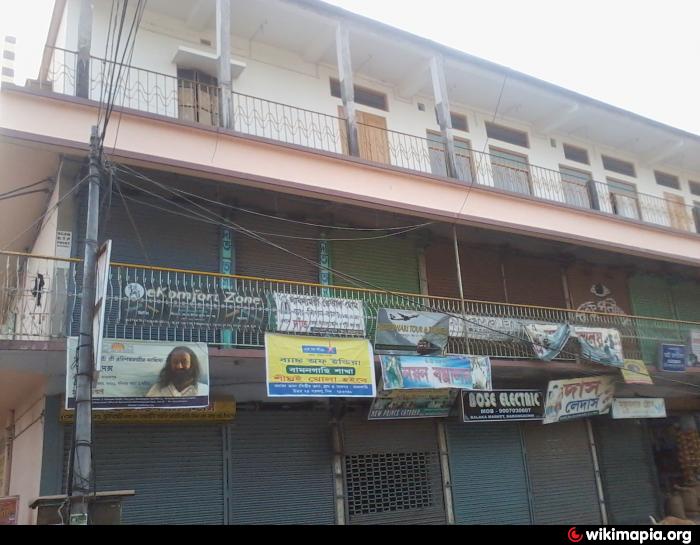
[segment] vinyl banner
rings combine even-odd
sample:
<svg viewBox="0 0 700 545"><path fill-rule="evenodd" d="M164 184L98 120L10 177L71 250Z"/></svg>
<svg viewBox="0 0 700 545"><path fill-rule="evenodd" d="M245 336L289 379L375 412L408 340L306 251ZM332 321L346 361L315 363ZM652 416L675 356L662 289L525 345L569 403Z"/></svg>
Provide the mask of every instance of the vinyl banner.
<svg viewBox="0 0 700 545"><path fill-rule="evenodd" d="M440 357L392 355L380 356L384 386L385 390L404 389L442 389L446 388L469 389L491 389L491 371L490 358L483 356L472 356L456 355Z"/></svg>
<svg viewBox="0 0 700 545"><path fill-rule="evenodd" d="M102 349L102 371L92 390L93 409L164 409L204 407L209 406L209 371L208 348L205 343L169 343L146 341L104 339ZM75 408L75 374L77 367L77 355L78 337L70 337L67 346L66 408L71 409Z"/></svg>
<svg viewBox="0 0 700 545"><path fill-rule="evenodd" d="M642 360L633 360L625 359L621 371L625 383L630 384L645 384L649 385L654 384L644 361Z"/></svg>
<svg viewBox="0 0 700 545"><path fill-rule="evenodd" d="M0 525L18 525L17 518L19 510L19 496L11 496L9 497L0 497Z"/></svg>
<svg viewBox="0 0 700 545"><path fill-rule="evenodd" d="M581 352L583 357L597 363L619 367L623 367L624 358L620 333L614 329L581 327L576 325L575 330L575 334L579 341L581 348Z"/></svg>
<svg viewBox="0 0 700 545"><path fill-rule="evenodd" d="M542 420L543 418L545 395L543 391L537 390L495 390L491 391L461 391L463 422Z"/></svg>
<svg viewBox="0 0 700 545"><path fill-rule="evenodd" d="M375 341L375 349L385 351L416 352L416 347L419 341L426 341L430 350L439 351L446 346L449 333L449 316L438 313L380 308L377 314L377 323Z"/></svg>
<svg viewBox="0 0 700 545"><path fill-rule="evenodd" d="M666 418L666 413L665 402L663 398L614 398L612 406L612 419Z"/></svg>
<svg viewBox="0 0 700 545"><path fill-rule="evenodd" d="M571 331L571 327L567 324L527 324L524 327L531 342L534 353L540 360L549 361L557 357L570 337Z"/></svg>
<svg viewBox="0 0 700 545"><path fill-rule="evenodd" d="M614 379L609 376L593 376L590 377L550 381L548 387L543 424L547 424L556 422L608 413L611 406L614 394Z"/></svg>
<svg viewBox="0 0 700 545"><path fill-rule="evenodd" d="M373 350L369 340L357 338L324 338L266 333L265 338L266 370L267 396L272 397L374 397L376 393Z"/></svg>
<svg viewBox="0 0 700 545"><path fill-rule="evenodd" d="M462 317L452 315L449 319L449 337L466 337L469 339L474 339L495 342L517 342L522 336L522 331L523 325L522 321L509 318L494 317L473 315L465 315Z"/></svg>
<svg viewBox="0 0 700 545"><path fill-rule="evenodd" d="M272 309L270 329L277 332L303 334L324 334L329 335L366 336L364 307L362 301L324 297L278 293L272 293Z"/></svg>
<svg viewBox="0 0 700 545"><path fill-rule="evenodd" d="M454 389L443 389L441 390L403 390L381 391L373 402L368 415L368 420L398 419L415 418L448 417L458 391Z"/></svg>

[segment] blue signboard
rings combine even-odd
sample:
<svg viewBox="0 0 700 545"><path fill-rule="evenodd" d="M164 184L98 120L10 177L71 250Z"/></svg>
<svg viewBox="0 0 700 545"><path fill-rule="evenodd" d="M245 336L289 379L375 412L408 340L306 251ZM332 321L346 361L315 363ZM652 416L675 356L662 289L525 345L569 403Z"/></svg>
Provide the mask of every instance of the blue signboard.
<svg viewBox="0 0 700 545"><path fill-rule="evenodd" d="M660 369L666 371L673 371L680 372L685 371L687 362L687 349L685 345L673 344L667 344L664 343L660 344L659 353Z"/></svg>

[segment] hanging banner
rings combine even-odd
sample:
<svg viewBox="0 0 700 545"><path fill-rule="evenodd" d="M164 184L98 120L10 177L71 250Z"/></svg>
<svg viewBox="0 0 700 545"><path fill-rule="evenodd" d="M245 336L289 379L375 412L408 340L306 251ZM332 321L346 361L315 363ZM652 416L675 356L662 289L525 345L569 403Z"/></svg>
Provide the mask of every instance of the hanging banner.
<svg viewBox="0 0 700 545"><path fill-rule="evenodd" d="M589 377L553 381L549 382L548 387L543 424L548 424L556 422L608 413L611 406L614 393L614 382L612 377L606 376Z"/></svg>
<svg viewBox="0 0 700 545"><path fill-rule="evenodd" d="M208 348L205 343L168 343L143 341L104 339L102 349L102 370L97 382L93 383L92 402L93 409L162 409L207 407L209 403L209 371ZM78 341L78 337L70 337L67 344L66 408L71 409L75 408L75 379Z"/></svg>
<svg viewBox="0 0 700 545"><path fill-rule="evenodd" d="M353 338L331 338L311 337L266 333L265 341L267 395L271 397L374 397L376 393L373 350L369 340Z"/></svg>
<svg viewBox="0 0 700 545"><path fill-rule="evenodd" d="M519 341L522 336L523 324L521 320L506 318L472 315L464 315L463 319L457 316L450 316L449 321L449 337L465 337L472 339L496 342L514 342Z"/></svg>
<svg viewBox="0 0 700 545"><path fill-rule="evenodd" d="M366 336L364 305L362 301L324 297L278 293L273 293L271 306L273 310L270 317L270 329L279 332L301 334L320 334L329 335Z"/></svg>
<svg viewBox="0 0 700 545"><path fill-rule="evenodd" d="M570 337L571 331L571 327L567 324L527 324L524 327L531 342L533 351L538 358L545 361L550 361L557 357Z"/></svg>
<svg viewBox="0 0 700 545"><path fill-rule="evenodd" d="M490 358L483 356L473 356L455 355L439 357L396 355L384 355L380 357L385 390L404 389L442 389L447 388L470 389L491 389L491 373Z"/></svg>
<svg viewBox="0 0 700 545"><path fill-rule="evenodd" d="M687 353L686 346L682 345L667 343L661 343L659 346L659 369L666 371L679 372L685 371L687 364Z"/></svg>
<svg viewBox="0 0 700 545"><path fill-rule="evenodd" d="M614 329L602 328L594 328L575 326L574 333L579 340L583 357L597 363L618 367L622 367L624 362L620 332Z"/></svg>
<svg viewBox="0 0 700 545"><path fill-rule="evenodd" d="M503 421L542 420L543 416L545 395L543 391L535 390L508 390L478 391L463 391L461 393L463 422Z"/></svg>
<svg viewBox="0 0 700 545"><path fill-rule="evenodd" d="M394 390L390 391L380 390L369 411L368 420L447 417L457 396L457 389L443 389L441 390Z"/></svg>
<svg viewBox="0 0 700 545"><path fill-rule="evenodd" d="M375 348L389 353L393 351L397 353L416 352L416 347L420 341L427 343L427 348L432 351L439 352L446 346L449 334L449 317L443 314L428 312L380 308L377 314L377 323L375 341Z"/></svg>
<svg viewBox="0 0 700 545"><path fill-rule="evenodd" d="M19 508L19 496L11 496L7 497L0 497L0 525L17 525L18 523L17 519Z"/></svg>
<svg viewBox="0 0 700 545"><path fill-rule="evenodd" d="M643 360L633 360L625 359L621 370L624 381L629 384L643 384L652 385L653 382L645 363Z"/></svg>
<svg viewBox="0 0 700 545"><path fill-rule="evenodd" d="M666 413L665 402L663 398L614 398L612 406L612 419L619 419L654 418L666 418Z"/></svg>
<svg viewBox="0 0 700 545"><path fill-rule="evenodd" d="M688 334L688 366L697 366L700 362L700 330L696 329L691 329Z"/></svg>

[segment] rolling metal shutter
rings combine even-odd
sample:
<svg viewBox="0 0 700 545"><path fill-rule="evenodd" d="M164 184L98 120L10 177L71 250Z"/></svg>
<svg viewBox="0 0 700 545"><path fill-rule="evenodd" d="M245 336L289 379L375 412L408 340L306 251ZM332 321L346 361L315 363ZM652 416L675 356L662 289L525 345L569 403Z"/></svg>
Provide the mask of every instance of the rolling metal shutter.
<svg viewBox="0 0 700 545"><path fill-rule="evenodd" d="M352 524L445 524L446 517L435 422L431 419L404 421L367 421L363 414L348 414L342 422L344 453L343 453L348 521Z"/></svg>
<svg viewBox="0 0 700 545"><path fill-rule="evenodd" d="M414 239L391 238L361 241L332 241L332 260L333 268L343 273L356 277L373 285L393 291L408 293L420 293L418 255ZM355 285L347 280L333 275L332 282L336 285L344 286ZM369 287L364 284L360 287Z"/></svg>
<svg viewBox="0 0 700 545"><path fill-rule="evenodd" d="M335 495L332 465L333 456L328 412L273 411L259 412L248 412L240 411L229 428L230 462L230 519L233 524L335 524Z"/></svg>
<svg viewBox="0 0 700 545"><path fill-rule="evenodd" d="M700 322L700 284L687 281L676 284L672 284L671 288L673 303L675 311L675 317L679 320L683 320Z"/></svg>
<svg viewBox="0 0 700 545"><path fill-rule="evenodd" d="M523 425L529 479L531 488L533 508L533 523L538 524L584 524L599 525L602 521L594 469L585 420L576 420L571 422L543 425L539 423L527 423Z"/></svg>
<svg viewBox="0 0 700 545"><path fill-rule="evenodd" d="M531 305L562 308L566 308L560 265L555 261L542 257L537 258L528 256L508 255L504 260L506 273L508 302L514 304Z"/></svg>
<svg viewBox="0 0 700 545"><path fill-rule="evenodd" d="M459 298L459 289L456 268L456 263L453 244L443 238L432 242L425 250L425 256L428 290L429 294L435 296Z"/></svg>
<svg viewBox="0 0 700 545"><path fill-rule="evenodd" d="M670 290L665 280L659 277L637 274L630 279L630 294L634 315L675 319L672 299ZM681 334L676 324L641 320L638 326L638 331L642 355L645 362L650 365L656 365L659 341L680 341Z"/></svg>
<svg viewBox="0 0 700 545"><path fill-rule="evenodd" d="M597 418L594 422L594 427L609 524L648 524L650 515L660 518L660 502L651 446L643 421L639 420L614 420L610 418Z"/></svg>
<svg viewBox="0 0 700 545"><path fill-rule="evenodd" d="M632 310L629 295L629 287L625 271L617 269L583 264L573 264L567 270L568 286L573 309L577 309L583 305L583 310L595 310L593 306L606 301L612 299L625 314L631 314ZM595 294L590 290L598 283L610 290L608 294L601 296Z"/></svg>
<svg viewBox="0 0 700 545"><path fill-rule="evenodd" d="M519 425L515 423L473 423L450 422L446 425L447 433L454 512L456 524L530 524L531 518L526 469Z"/></svg>
<svg viewBox="0 0 700 545"><path fill-rule="evenodd" d="M498 249L482 248L475 248L460 244L460 266L462 273L463 286L465 298L483 301L506 302L501 265L501 258ZM453 257L453 267L455 266Z"/></svg>
<svg viewBox="0 0 700 545"><path fill-rule="evenodd" d="M140 426L94 426L94 472L98 491L135 490L136 495L123 501L122 522L126 524L221 524L225 523L224 504L225 473L224 468L223 431L221 425L179 425L157 426L144 425ZM67 481L67 468L71 443L72 427L66 427L64 445L64 489Z"/></svg>

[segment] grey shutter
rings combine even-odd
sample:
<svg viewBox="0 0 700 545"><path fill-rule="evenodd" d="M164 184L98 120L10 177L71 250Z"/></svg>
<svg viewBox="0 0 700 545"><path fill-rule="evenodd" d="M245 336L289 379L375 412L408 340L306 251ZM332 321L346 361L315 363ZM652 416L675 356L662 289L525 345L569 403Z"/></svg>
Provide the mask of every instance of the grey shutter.
<svg viewBox="0 0 700 545"><path fill-rule="evenodd" d="M594 469L585 420L577 420L569 422L544 425L537 423L523 425L528 471L532 494L535 524L585 524L598 525L602 522Z"/></svg>
<svg viewBox="0 0 700 545"><path fill-rule="evenodd" d="M230 520L234 524L335 524L334 487L332 464L331 432L328 412L275 411L249 412L240 411L229 428L230 462Z"/></svg>
<svg viewBox="0 0 700 545"><path fill-rule="evenodd" d="M648 524L650 515L660 518L660 501L657 493L658 487L649 438L642 420L613 420L604 416L595 420L596 441L600 464L609 523L629 525L634 524Z"/></svg>
<svg viewBox="0 0 700 545"><path fill-rule="evenodd" d="M348 520L350 524L446 524L442 481L435 423L433 419L417 420L367 421L364 414L348 414L342 423L344 452L344 463Z"/></svg>
<svg viewBox="0 0 700 545"><path fill-rule="evenodd" d="M446 425L455 520L457 524L530 524L531 518L526 469L519 426L514 423L472 423L450 422Z"/></svg>
<svg viewBox="0 0 700 545"><path fill-rule="evenodd" d="M132 426L95 426L94 431L94 473L98 491L135 490L136 495L123 501L122 522L126 524L224 524L224 481L223 431L220 425L196 425ZM65 436L64 490L66 483L68 456L71 444L71 428L67 426Z"/></svg>

